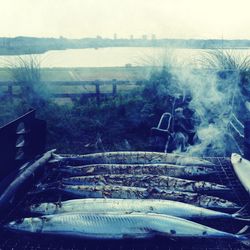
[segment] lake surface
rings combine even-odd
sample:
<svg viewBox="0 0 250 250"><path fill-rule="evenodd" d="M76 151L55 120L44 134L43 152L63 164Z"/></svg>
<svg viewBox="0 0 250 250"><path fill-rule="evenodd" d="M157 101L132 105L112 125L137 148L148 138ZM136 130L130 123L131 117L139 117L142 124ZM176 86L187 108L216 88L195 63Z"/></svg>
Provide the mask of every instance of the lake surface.
<svg viewBox="0 0 250 250"><path fill-rule="evenodd" d="M135 47L111 47L113 48L83 49L74 49L51 51L36 56L41 62L41 67L73 67L71 68L80 67L122 67L131 65L134 66L156 66L170 63L179 66L192 66L197 67L199 64L199 60L204 53L209 50L195 49L175 49ZM0 56L0 66L2 67L9 63L17 61L18 56ZM250 55L250 49L236 49L232 51L236 54L243 55ZM29 55L24 55L23 58L29 58Z"/></svg>

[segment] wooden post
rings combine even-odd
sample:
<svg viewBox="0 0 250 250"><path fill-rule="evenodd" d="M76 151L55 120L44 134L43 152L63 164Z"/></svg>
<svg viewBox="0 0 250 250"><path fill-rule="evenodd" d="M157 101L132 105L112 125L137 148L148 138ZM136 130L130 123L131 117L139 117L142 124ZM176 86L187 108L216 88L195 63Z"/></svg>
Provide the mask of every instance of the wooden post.
<svg viewBox="0 0 250 250"><path fill-rule="evenodd" d="M100 103L100 85L99 81L96 81L95 85L96 87L96 99L98 106Z"/></svg>
<svg viewBox="0 0 250 250"><path fill-rule="evenodd" d="M9 83L8 85L8 89L7 94L9 99L12 101L13 97L13 87L12 83Z"/></svg>
<svg viewBox="0 0 250 250"><path fill-rule="evenodd" d="M113 97L116 97L117 93L117 86L116 79L113 79L112 82L112 93Z"/></svg>
<svg viewBox="0 0 250 250"><path fill-rule="evenodd" d="M249 120L245 122L244 127L244 157L249 160L250 160L250 120Z"/></svg>

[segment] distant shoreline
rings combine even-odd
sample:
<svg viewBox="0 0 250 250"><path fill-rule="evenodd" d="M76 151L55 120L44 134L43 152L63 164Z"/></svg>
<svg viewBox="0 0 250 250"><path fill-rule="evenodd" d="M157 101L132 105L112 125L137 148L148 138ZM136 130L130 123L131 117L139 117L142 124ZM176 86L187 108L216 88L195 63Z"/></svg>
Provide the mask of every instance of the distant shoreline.
<svg viewBox="0 0 250 250"><path fill-rule="evenodd" d="M24 51L9 51L1 50L1 47L0 50L0 56L17 56L36 55L41 55L46 53L50 51L61 51L68 50L87 49L95 49L97 48L90 47L88 48L74 48L56 49L50 49L42 51L33 51L35 52L28 51L30 52ZM119 46L116 46L112 47L102 47L97 49L112 48L125 48L130 47L137 48L135 47L142 48L153 48L180 49L200 50L202 49L209 50L214 50L219 48L217 48L211 47L213 48L186 48L180 47L182 48L177 47L173 47L155 46L151 47L147 46L123 46L117 47ZM250 49L250 47L224 47L221 49L226 50L245 50Z"/></svg>
<svg viewBox="0 0 250 250"><path fill-rule="evenodd" d="M5 56L9 56L35 54L42 54L52 50L81 49L88 49L92 48L94 49L124 47L146 47L157 48L182 49L215 49L219 48L228 49L250 49L250 40L231 40L209 39L139 39L110 39L98 37L96 38L71 39L63 38L47 38L25 37L18 37L12 38L0 37L0 55Z"/></svg>

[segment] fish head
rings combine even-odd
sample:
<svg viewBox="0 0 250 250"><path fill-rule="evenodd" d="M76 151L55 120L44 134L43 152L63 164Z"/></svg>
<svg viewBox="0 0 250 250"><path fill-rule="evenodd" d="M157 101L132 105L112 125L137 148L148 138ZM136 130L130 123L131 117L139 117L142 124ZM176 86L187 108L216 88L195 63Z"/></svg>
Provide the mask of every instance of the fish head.
<svg viewBox="0 0 250 250"><path fill-rule="evenodd" d="M37 217L38 218L24 218L14 221L9 222L5 227L6 228L12 230L18 231L33 232L41 232L43 225L43 221L42 219Z"/></svg>
<svg viewBox="0 0 250 250"><path fill-rule="evenodd" d="M231 158L232 165L233 164L237 164L241 163L243 159L242 156L236 153L232 153Z"/></svg>
<svg viewBox="0 0 250 250"><path fill-rule="evenodd" d="M57 210L59 205L55 203L42 203L38 204L35 204L30 206L30 212L42 214L52 214L56 213Z"/></svg>

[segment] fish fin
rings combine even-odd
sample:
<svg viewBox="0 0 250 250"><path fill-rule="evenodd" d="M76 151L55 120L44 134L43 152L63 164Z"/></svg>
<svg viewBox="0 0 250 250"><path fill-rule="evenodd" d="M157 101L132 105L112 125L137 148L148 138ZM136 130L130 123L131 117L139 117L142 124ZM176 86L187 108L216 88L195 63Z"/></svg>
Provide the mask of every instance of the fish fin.
<svg viewBox="0 0 250 250"><path fill-rule="evenodd" d="M239 210L236 213L232 214L232 216L233 218L244 221L250 221L249 210L250 212L250 203L248 203Z"/></svg>
<svg viewBox="0 0 250 250"><path fill-rule="evenodd" d="M161 193L162 191L163 190L157 187L150 187L146 189L148 190L147 191L150 193Z"/></svg>
<svg viewBox="0 0 250 250"><path fill-rule="evenodd" d="M27 194L30 196L36 195L39 194L43 194L45 192L56 190L60 190L60 186L56 187L52 186L54 187L50 186L52 187L44 188L37 188L36 190L28 192Z"/></svg>
<svg viewBox="0 0 250 250"><path fill-rule="evenodd" d="M250 227L248 226L246 226L242 228L236 235L237 237L243 245L250 247L250 233L249 231Z"/></svg>
<svg viewBox="0 0 250 250"><path fill-rule="evenodd" d="M51 154L53 158L50 160L49 159L49 163L53 163L60 162L63 158L63 157L59 155L52 152L52 154Z"/></svg>
<svg viewBox="0 0 250 250"><path fill-rule="evenodd" d="M95 170L95 168L94 167L90 167L86 172L88 174L90 174L94 172Z"/></svg>
<svg viewBox="0 0 250 250"><path fill-rule="evenodd" d="M153 228L144 227L141 229L147 232L147 233L153 236L162 234L163 233L157 230L151 229Z"/></svg>
<svg viewBox="0 0 250 250"><path fill-rule="evenodd" d="M249 231L250 228L247 224L246 226L244 226L241 230L237 232L237 235L243 235Z"/></svg>
<svg viewBox="0 0 250 250"><path fill-rule="evenodd" d="M61 186L61 182L59 181L55 181L57 182L53 182L45 184L38 186L37 185L37 190L44 190L48 188L53 188L60 187Z"/></svg>

